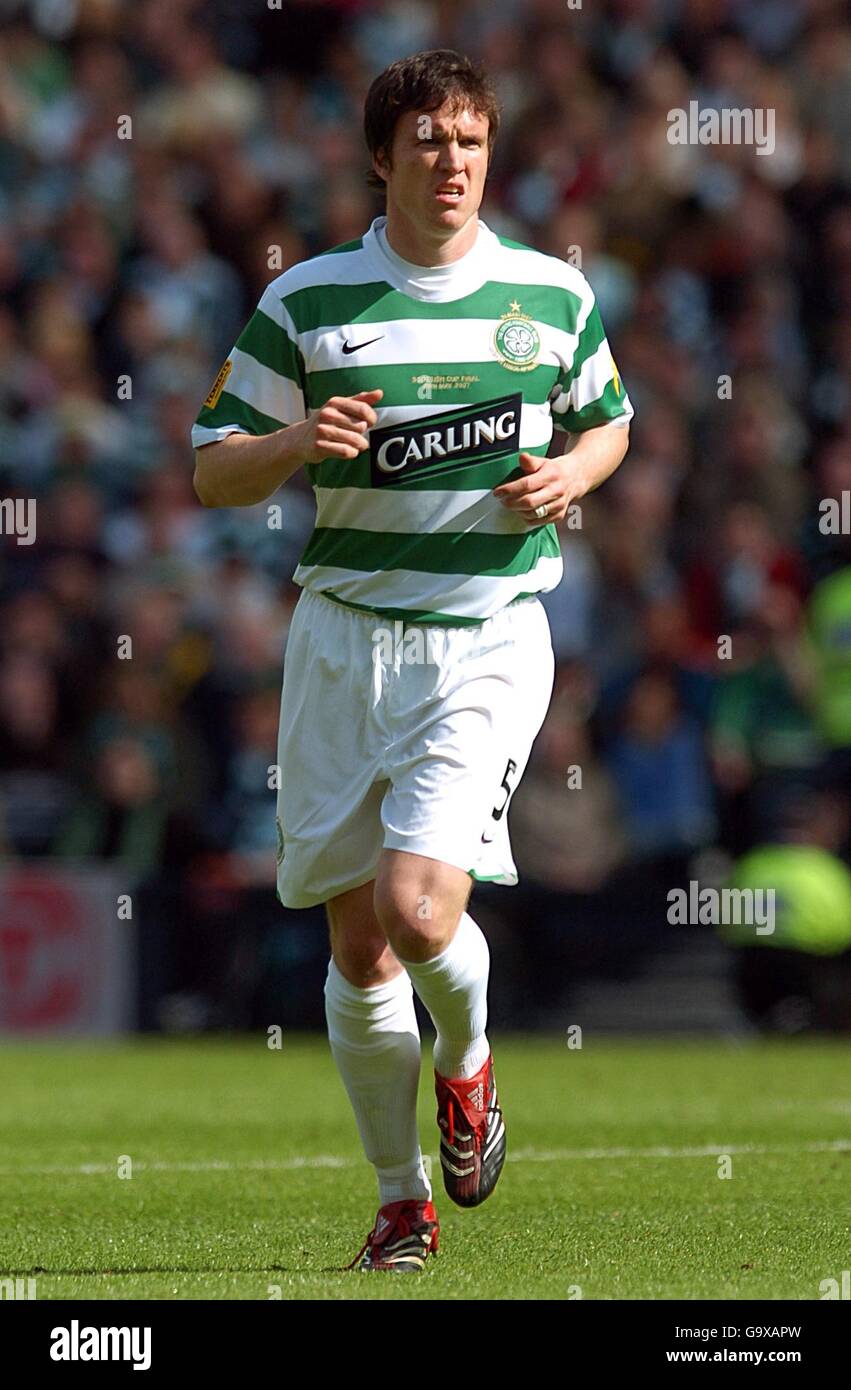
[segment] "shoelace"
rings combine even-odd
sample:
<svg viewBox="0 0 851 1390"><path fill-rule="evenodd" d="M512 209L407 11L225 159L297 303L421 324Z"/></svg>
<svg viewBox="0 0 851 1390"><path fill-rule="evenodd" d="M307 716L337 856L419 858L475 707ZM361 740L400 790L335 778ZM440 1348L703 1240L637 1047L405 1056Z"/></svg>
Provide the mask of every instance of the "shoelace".
<svg viewBox="0 0 851 1390"><path fill-rule="evenodd" d="M502 1113L500 1105L493 1105L488 1107L487 1106L486 1114L490 1114L492 1113L502 1118ZM483 1138L488 1134L489 1125L483 1126Z"/></svg>
<svg viewBox="0 0 851 1390"><path fill-rule="evenodd" d="M380 1244L387 1244L391 1233L398 1239L406 1238L414 1232L411 1215L402 1210L397 1216L394 1222L383 1235ZM368 1235L360 1250L351 1262L343 1269L350 1270L358 1263L364 1253L374 1240L377 1230L377 1222ZM429 1239L429 1243L436 1250L433 1233Z"/></svg>
<svg viewBox="0 0 851 1390"><path fill-rule="evenodd" d="M450 1098L447 1103L448 1114L447 1123L447 1139L449 1144L454 1146L454 1101ZM478 1150L482 1147L483 1139L487 1132L488 1125L476 1126L473 1130L474 1149ZM491 1105L486 1108L485 1115L494 1114L502 1115L501 1107L497 1105Z"/></svg>

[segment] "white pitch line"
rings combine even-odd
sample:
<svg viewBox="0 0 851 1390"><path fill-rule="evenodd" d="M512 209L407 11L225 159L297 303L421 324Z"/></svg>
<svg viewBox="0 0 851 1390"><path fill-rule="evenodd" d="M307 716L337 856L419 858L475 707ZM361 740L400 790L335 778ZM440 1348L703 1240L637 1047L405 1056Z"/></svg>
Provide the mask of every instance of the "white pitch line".
<svg viewBox="0 0 851 1390"><path fill-rule="evenodd" d="M540 1151L536 1150L523 1150L508 1154L507 1158L527 1162L567 1161L576 1159L663 1158L685 1158L715 1156L726 1154L778 1155L787 1154L844 1152L851 1151L851 1140L835 1140L793 1145L766 1146L745 1144L741 1145L713 1145L674 1148L666 1146L642 1148L624 1148Z"/></svg>
<svg viewBox="0 0 851 1390"><path fill-rule="evenodd" d="M540 1163L593 1160L712 1157L722 1155L786 1155L851 1152L851 1140L842 1139L793 1145L768 1146L752 1145L712 1145L676 1148L665 1146L643 1148L567 1149L545 1151L530 1149L511 1151L506 1155L509 1162ZM363 1166L363 1158L346 1158L330 1155L316 1155L282 1159L234 1161L220 1160L177 1163L133 1161L133 1171L158 1172L192 1172L289 1171L301 1169L343 1169ZM115 1175L116 1163L88 1163L77 1165L0 1166L0 1176L41 1175Z"/></svg>

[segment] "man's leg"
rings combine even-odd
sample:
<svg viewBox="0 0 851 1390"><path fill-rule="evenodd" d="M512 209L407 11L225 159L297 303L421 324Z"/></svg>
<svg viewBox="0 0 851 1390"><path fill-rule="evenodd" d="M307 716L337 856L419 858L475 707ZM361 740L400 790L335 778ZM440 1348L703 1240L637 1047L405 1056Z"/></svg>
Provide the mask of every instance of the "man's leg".
<svg viewBox="0 0 851 1390"><path fill-rule="evenodd" d="M484 934L465 910L473 883L467 872L429 857L386 848L382 853L375 885L376 918L394 953L403 964L435 1026L437 1037L434 1052L434 1069L444 1077L467 1078L477 1074L491 1052L485 1035L489 965L489 951Z"/></svg>
<svg viewBox="0 0 851 1390"><path fill-rule="evenodd" d="M327 905L332 953L325 990L326 1016L332 1053L353 1108L366 1156L377 1172L380 1206L405 1199L430 1200L431 1190L418 1141L416 1115L417 1095L421 1058L421 1047L410 979L390 948L373 909L373 881L330 900Z"/></svg>
<svg viewBox="0 0 851 1390"><path fill-rule="evenodd" d="M505 1129L494 1077L493 1061L486 1035L489 952L483 934L465 910L471 886L470 876L453 865L409 851L383 850L375 885L375 915L396 955L402 961L436 1028L435 1087L437 1099L437 1120L441 1133L440 1156L446 1190L455 1203L464 1207L477 1206L492 1192L504 1164L506 1144Z"/></svg>

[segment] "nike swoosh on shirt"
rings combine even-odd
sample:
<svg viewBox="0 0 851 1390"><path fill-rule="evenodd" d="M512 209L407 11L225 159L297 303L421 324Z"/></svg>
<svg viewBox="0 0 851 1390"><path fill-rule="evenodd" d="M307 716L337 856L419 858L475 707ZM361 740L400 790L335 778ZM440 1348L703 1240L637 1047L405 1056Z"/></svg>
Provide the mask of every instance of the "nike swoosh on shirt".
<svg viewBox="0 0 851 1390"><path fill-rule="evenodd" d="M386 335L379 335L378 337L356 345L349 345L348 340L345 341L342 349L343 353L347 355L357 351L383 338Z"/></svg>

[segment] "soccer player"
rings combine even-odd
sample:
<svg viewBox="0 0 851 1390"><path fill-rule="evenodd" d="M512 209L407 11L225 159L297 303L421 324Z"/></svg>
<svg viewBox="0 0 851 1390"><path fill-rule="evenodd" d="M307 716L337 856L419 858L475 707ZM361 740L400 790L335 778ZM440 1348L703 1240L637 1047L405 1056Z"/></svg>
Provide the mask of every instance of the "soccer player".
<svg viewBox="0 0 851 1390"><path fill-rule="evenodd" d="M395 62L372 83L364 105L373 181L386 188L386 209L360 238L291 267L270 284L216 380L193 429L196 493L206 506L256 505L305 466L317 504L315 528L293 578L302 587L286 645L278 756L278 897L289 908L326 903L332 948L324 996L330 1045L379 1185L379 1215L353 1265L365 1270L419 1271L438 1242L438 1220L417 1133L416 1107L421 1051L413 990L436 1027L434 1061L441 1162L446 1192L461 1207L477 1206L493 1191L507 1144L485 1023L490 952L467 907L473 880L517 883L505 815L550 701L554 663L546 614L537 596L558 584L563 569L556 527L572 503L607 479L625 456L632 410L609 349L591 288L578 268L495 234L477 217L499 122L498 102L484 72L453 51L436 49ZM569 436L567 453L547 459L554 425Z"/></svg>

